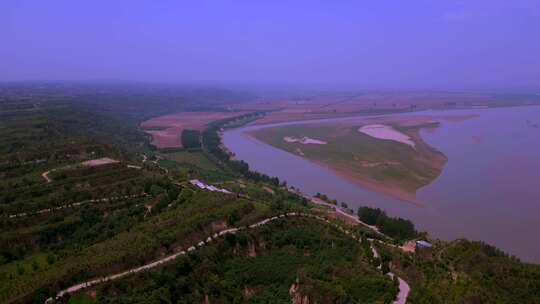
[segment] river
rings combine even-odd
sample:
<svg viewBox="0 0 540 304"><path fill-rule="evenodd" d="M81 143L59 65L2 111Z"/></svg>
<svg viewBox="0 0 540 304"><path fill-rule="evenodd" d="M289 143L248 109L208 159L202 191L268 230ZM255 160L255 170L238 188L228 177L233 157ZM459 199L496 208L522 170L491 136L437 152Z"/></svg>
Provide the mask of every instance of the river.
<svg viewBox="0 0 540 304"><path fill-rule="evenodd" d="M226 131L223 136L224 145L236 154L237 158L246 161L252 169L272 176L276 176L307 194L324 193L355 208L362 205L382 208L392 215L411 219L420 230L429 232L432 236L447 240L462 238L484 241L528 262L540 263L540 244L537 240L536 230L540 220L540 125L540 107L517 107L513 108L499 108L444 111L426 111L403 115L432 115L436 116L479 114L476 118L460 121L443 122L439 128L420 132L427 143L443 152L449 159L441 175L434 182L418 191L417 196L424 206L417 206L365 189L334 174L326 168L295 155L273 147L248 136L244 132L269 127L343 120L348 118L329 119L250 126Z"/></svg>

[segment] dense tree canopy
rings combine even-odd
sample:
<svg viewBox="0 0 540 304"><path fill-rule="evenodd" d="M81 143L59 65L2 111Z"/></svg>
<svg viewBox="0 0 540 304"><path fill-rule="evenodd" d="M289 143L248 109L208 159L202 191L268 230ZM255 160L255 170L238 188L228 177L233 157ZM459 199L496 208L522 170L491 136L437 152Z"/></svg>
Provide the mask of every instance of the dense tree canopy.
<svg viewBox="0 0 540 304"><path fill-rule="evenodd" d="M389 217L383 210L376 208L364 207L360 207L358 210L359 219L366 223L370 225L375 225L379 228L381 232L389 236L397 239L402 240L410 239L415 237L417 233L415 229L414 224L410 221L405 219Z"/></svg>

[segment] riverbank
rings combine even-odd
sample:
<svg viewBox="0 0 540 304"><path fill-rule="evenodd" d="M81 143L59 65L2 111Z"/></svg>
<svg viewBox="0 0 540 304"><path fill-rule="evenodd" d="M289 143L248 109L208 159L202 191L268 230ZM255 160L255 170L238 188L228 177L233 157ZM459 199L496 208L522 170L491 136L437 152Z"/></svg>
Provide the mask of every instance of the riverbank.
<svg viewBox="0 0 540 304"><path fill-rule="evenodd" d="M224 144L236 153L237 159L244 160L255 170L287 181L290 185L312 195L318 192L327 194L354 207L367 206L384 209L391 215L410 219L423 231L427 231L435 237L447 240L462 238L485 241L527 261L537 263L540 259L540 246L529 241L535 236L531 229L539 219L540 207L536 202L540 194L533 181L538 180L539 164L535 153L538 149L538 130L526 122L538 122L540 107L512 107L487 109L440 111L428 111L414 114L415 115L436 117L440 124L437 128L424 129L419 132L424 142L442 152L448 159L440 176L416 192L416 199L423 207L401 201L381 190L377 191L338 175L327 166L317 164L300 155L246 137L243 133L255 131L265 128L285 127L301 124L308 125L354 120L349 118L337 120L321 120L313 122L292 122L267 126L252 126L229 131L224 136ZM300 148L305 152L306 145ZM404 116L413 114L398 114Z"/></svg>

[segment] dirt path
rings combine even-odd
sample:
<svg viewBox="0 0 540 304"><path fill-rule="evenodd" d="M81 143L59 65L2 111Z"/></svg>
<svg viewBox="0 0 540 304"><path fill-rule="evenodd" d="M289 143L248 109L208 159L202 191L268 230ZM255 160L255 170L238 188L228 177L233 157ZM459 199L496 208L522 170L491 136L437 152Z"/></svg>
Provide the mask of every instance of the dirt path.
<svg viewBox="0 0 540 304"><path fill-rule="evenodd" d="M340 208L332 204L330 204L320 199L303 195L306 198L315 204L319 205L323 205L332 208L333 210L341 215L346 217L358 224L364 225L377 233L381 235L386 236L386 235L379 231L377 227L368 224L363 222L355 215L350 214L346 212ZM410 287L407 282L399 277L397 277L399 284L399 292L397 298L393 303L396 304L405 304L407 300L408 295L410 291ZM410 246L397 246L392 244L388 244L384 244L403 250L405 252L411 252ZM373 254L376 258L381 257L375 247L371 244L371 249ZM382 241L373 239L367 239L373 243L375 241L382 243ZM396 275L389 271L388 275L392 278ZM383 265L378 265L377 269L381 270Z"/></svg>
<svg viewBox="0 0 540 304"><path fill-rule="evenodd" d="M410 290L410 287L407 282L402 279L399 277L397 277L399 284L399 292L397 296L397 298L394 302L394 304L404 304L407 302L407 298L409 294Z"/></svg>
<svg viewBox="0 0 540 304"><path fill-rule="evenodd" d="M262 226L282 218L291 217L304 217L316 219L327 223L344 233L350 236L357 241L361 242L361 238L355 235L350 231L345 229L339 225L332 223L329 219L313 214L292 212L268 218L248 226L228 229L220 231L190 247L185 250L181 251L145 265L122 272L74 285L57 293L55 299L58 299L69 293L73 293L86 288L105 282L119 279L131 274L154 268L177 259L177 258L195 250L208 244L220 237L227 234L234 234L239 231ZM50 298L45 301L46 304L55 300ZM405 301L408 294L408 290L404 297ZM400 299L401 289L400 287L400 294L398 294L398 300ZM404 302L393 302L396 303L406 303ZM403 281L408 286L407 282Z"/></svg>
<svg viewBox="0 0 540 304"><path fill-rule="evenodd" d="M407 282L399 277L397 277L394 273L390 272L389 271L386 275L393 279L396 276L399 284L399 290L398 294L396 298L393 302L393 304L404 304L407 302L407 298L410 291L410 287ZM379 258L381 256L380 255L374 246L371 243L370 247L372 251L375 258ZM377 270L378 269L382 271L382 265L377 266Z"/></svg>
<svg viewBox="0 0 540 304"><path fill-rule="evenodd" d="M378 228L378 227L365 223L359 219L357 215L349 214L351 213L346 212L337 206L326 202L320 199L306 195L302 194L298 194L309 200L314 204L326 206L332 209L337 213L347 218L353 222L364 226L383 236L387 236L380 232Z"/></svg>
<svg viewBox="0 0 540 304"><path fill-rule="evenodd" d="M64 209L69 208L75 207L90 203L102 202L106 202L114 200L120 200L141 197L146 196L149 194L144 193L140 194L122 196L105 198L97 199L92 199L73 203L69 203L56 207L51 208L43 209L33 212L26 212L8 215L7 217L12 218L18 218L27 216L44 214Z"/></svg>
<svg viewBox="0 0 540 304"><path fill-rule="evenodd" d="M51 172L55 170L56 169L52 169L47 171L43 173L42 172L42 176L46 181L48 183L52 182L52 179L48 176Z"/></svg>

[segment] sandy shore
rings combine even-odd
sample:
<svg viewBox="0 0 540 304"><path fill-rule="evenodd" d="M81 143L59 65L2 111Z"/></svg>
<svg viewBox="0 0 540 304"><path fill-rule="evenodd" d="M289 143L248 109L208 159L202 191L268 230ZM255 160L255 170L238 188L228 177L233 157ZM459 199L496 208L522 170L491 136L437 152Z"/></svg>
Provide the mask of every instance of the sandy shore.
<svg viewBox="0 0 540 304"><path fill-rule="evenodd" d="M308 144L312 144L323 145L327 144L327 142L320 140L308 137L297 138L295 137L287 136L283 138L284 141L288 143L298 143L306 145Z"/></svg>
<svg viewBox="0 0 540 304"><path fill-rule="evenodd" d="M363 188L365 188L371 191L383 194L387 196L395 198L404 202L410 203L420 207L424 206L417 198L415 194L401 190L398 188L378 182L372 180L368 178L363 178L354 172L350 172L349 168L334 168L325 163L311 160L310 161L316 164L326 168L336 175L346 180Z"/></svg>
<svg viewBox="0 0 540 304"><path fill-rule="evenodd" d="M381 124L369 124L371 125L366 125L359 128L358 131L372 137L383 140L390 140L405 144L410 146L414 148L415 147L415 143L409 136L394 129L390 126L385 125Z"/></svg>
<svg viewBox="0 0 540 304"><path fill-rule="evenodd" d="M402 201L416 205L420 207L424 206L423 202L419 201L416 196L416 192L410 192L402 190L396 186L375 181L369 178L360 176L357 172L352 171L350 167L340 167L333 168L325 163L317 163L331 170L335 174L353 183L370 190L376 192L398 199ZM430 148L423 140L418 129L413 132L407 132L411 139L416 143L417 151L421 152L424 149L428 149ZM443 153L441 158L437 158L431 159L432 165L441 169L440 172L442 174L443 169L448 159ZM434 178L431 182L424 185L421 187L426 187L437 178Z"/></svg>

